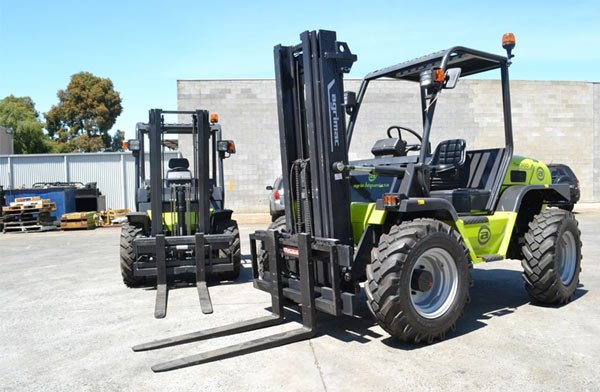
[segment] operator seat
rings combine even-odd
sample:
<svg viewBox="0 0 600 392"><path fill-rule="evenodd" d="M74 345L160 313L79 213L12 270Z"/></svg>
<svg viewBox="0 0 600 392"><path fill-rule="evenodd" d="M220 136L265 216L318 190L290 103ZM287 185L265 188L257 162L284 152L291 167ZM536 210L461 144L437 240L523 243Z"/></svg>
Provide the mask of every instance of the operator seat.
<svg viewBox="0 0 600 392"><path fill-rule="evenodd" d="M464 139L449 139L441 142L436 148L431 159L428 163L431 173L431 191L462 188L466 187L468 180L468 172L465 165L466 159L466 143Z"/></svg>
<svg viewBox="0 0 600 392"><path fill-rule="evenodd" d="M473 168L473 153L466 155L466 142L461 139L454 139L441 142L437 147L429 164L431 171L431 189L429 193L431 197L444 199L450 202L459 214L469 214L475 212L485 211L491 192L489 187L482 188L474 184L475 180L469 177L482 179L482 169Z"/></svg>
<svg viewBox="0 0 600 392"><path fill-rule="evenodd" d="M189 168L189 163L188 159L184 158L171 158L168 163L169 169L166 174L165 181L175 183L179 183L190 182L192 179L192 174Z"/></svg>

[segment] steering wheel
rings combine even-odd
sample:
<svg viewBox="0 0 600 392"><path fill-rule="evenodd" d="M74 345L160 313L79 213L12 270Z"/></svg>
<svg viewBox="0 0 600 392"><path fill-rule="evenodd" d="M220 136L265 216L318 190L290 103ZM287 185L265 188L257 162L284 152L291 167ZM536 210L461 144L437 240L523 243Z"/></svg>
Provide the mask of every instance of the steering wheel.
<svg viewBox="0 0 600 392"><path fill-rule="evenodd" d="M417 151L421 149L422 143L422 137L415 131L407 127L394 125L387 128L387 137L392 138L391 132L396 129L398 133L398 139L403 140L401 134L403 130L408 132L415 136L419 140L420 144L406 144L406 152L413 151Z"/></svg>

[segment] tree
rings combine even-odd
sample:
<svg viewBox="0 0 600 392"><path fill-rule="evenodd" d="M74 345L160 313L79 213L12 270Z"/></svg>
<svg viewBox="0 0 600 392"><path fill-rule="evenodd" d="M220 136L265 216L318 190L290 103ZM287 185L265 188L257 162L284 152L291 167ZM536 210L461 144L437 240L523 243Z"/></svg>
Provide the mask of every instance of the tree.
<svg viewBox="0 0 600 392"><path fill-rule="evenodd" d="M0 126L12 128L14 132L14 153L19 154L46 153L51 151L51 147L47 137L43 131L43 125L39 118L39 114L35 109L35 105L30 97L17 97L10 95L0 101Z"/></svg>
<svg viewBox="0 0 600 392"><path fill-rule="evenodd" d="M123 143L125 135L125 132L121 131L122 130L117 130L113 136L111 142L110 151L117 152L119 151L123 151Z"/></svg>
<svg viewBox="0 0 600 392"><path fill-rule="evenodd" d="M111 148L112 137L108 132L111 128L122 111L121 100L119 92L115 91L112 82L109 78L100 78L88 72L80 72L72 76L66 90L59 90L57 94L59 101L58 105L53 105L49 112L45 114L48 134L54 140L56 148L71 151L99 151Z"/></svg>

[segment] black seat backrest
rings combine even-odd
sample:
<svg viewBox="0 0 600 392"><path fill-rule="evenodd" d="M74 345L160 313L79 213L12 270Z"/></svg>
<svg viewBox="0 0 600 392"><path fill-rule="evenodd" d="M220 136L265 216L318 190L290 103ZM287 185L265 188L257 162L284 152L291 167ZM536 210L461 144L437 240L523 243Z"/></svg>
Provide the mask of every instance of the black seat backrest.
<svg viewBox="0 0 600 392"><path fill-rule="evenodd" d="M436 148L429 164L431 170L430 191L464 188L467 184L468 175L467 168L465 164L466 158L466 142L462 139L452 139L441 142Z"/></svg>
<svg viewBox="0 0 600 392"><path fill-rule="evenodd" d="M184 158L171 158L168 163L169 169L176 170L187 170L189 167L189 163L188 159Z"/></svg>
<svg viewBox="0 0 600 392"><path fill-rule="evenodd" d="M466 148L466 143L464 139L449 139L441 142L436 148L429 164L435 170L443 167L452 166L457 167L465 163L466 156L465 152Z"/></svg>
<svg viewBox="0 0 600 392"><path fill-rule="evenodd" d="M171 184L179 184L190 183L192 180L192 174L189 168L189 161L185 158L171 158L168 163L169 169L166 173L164 185L166 188Z"/></svg>

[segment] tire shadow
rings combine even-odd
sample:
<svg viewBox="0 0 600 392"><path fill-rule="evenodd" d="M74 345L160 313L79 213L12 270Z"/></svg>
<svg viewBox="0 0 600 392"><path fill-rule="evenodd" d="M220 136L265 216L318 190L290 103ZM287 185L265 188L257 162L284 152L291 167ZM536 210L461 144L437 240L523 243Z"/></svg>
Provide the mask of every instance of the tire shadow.
<svg viewBox="0 0 600 392"><path fill-rule="evenodd" d="M485 321L497 317L503 317L511 315L517 311L519 307L529 304L559 310L563 305L556 305L538 304L531 301L524 287L521 271L501 269L484 270L475 268L470 272L475 285L470 290L470 302L465 307L464 314L458 321L455 330L448 333L445 340L449 340L475 331L488 325ZM408 350L413 350L437 344L443 341L437 340L430 344L414 344L401 342L390 336L381 341L388 346ZM571 302L576 301L587 293L580 283Z"/></svg>
<svg viewBox="0 0 600 392"><path fill-rule="evenodd" d="M475 285L470 290L470 301L465 307L464 314L458 321L455 330L447 333L445 340L453 339L475 331L488 325L486 321L496 317L503 317L511 315L524 305L541 306L559 311L564 305L551 305L532 303L525 289L520 271L501 269L484 270L480 269L474 269L470 272ZM382 342L390 347L406 350L415 350L444 342L437 340L430 344L418 344L401 342L385 333L382 334L372 329L378 326L366 303L366 298L362 290L356 303L355 317L339 317L317 312L317 329L315 337L324 336L330 336L345 342L356 342L364 344L382 338ZM287 301L285 310L286 322L303 322L297 305L292 305ZM571 301L576 301L588 292L580 283Z"/></svg>
<svg viewBox="0 0 600 392"><path fill-rule="evenodd" d="M475 331L488 325L485 321L497 317L509 316L516 312L519 307L529 304L546 308L555 308L558 312L563 305L541 305L532 303L524 287L521 271L502 269L485 270L481 269L474 269L470 272L475 285L470 290L470 301L465 307L463 316L458 320L455 330L447 333L445 340L453 339ZM357 342L363 344L379 339L389 347L410 351L441 343L438 339L430 344L417 344L401 342L385 333L382 334L375 330L378 326L366 303L363 289L356 299L355 316L351 317L345 316L337 317L320 312L316 312L316 330L315 337L329 336L344 342ZM302 320L299 305L285 299L285 323L293 322L301 324ZM243 262L240 277L234 282L222 282L217 284L233 284L252 280L252 270L249 264ZM580 283L573 297L573 302L582 297L588 292ZM173 288L194 286L194 283L176 283ZM272 311L271 307L266 307L265 311ZM146 290L155 290L154 286Z"/></svg>

